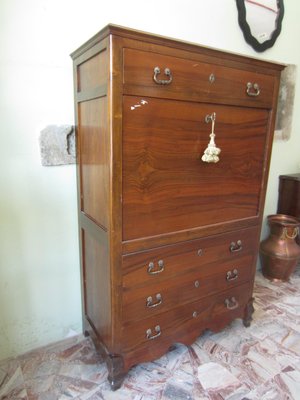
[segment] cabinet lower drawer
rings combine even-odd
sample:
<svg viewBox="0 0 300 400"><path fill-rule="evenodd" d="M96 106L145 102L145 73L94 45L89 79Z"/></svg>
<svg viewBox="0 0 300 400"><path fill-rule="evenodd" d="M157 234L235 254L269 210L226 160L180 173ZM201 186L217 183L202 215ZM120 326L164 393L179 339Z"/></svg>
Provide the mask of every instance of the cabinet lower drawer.
<svg viewBox="0 0 300 400"><path fill-rule="evenodd" d="M243 317L245 307L251 297L252 289L252 283L246 283L215 295L173 309L168 312L143 320L129 323L123 322L123 348L125 352L129 352L140 351L141 348L151 348L151 346L163 346L170 345L178 341L182 343L192 343L201 332L205 329L217 329L221 328L237 317Z"/></svg>
<svg viewBox="0 0 300 400"><path fill-rule="evenodd" d="M208 62L203 62L193 59L193 53L191 53L191 59L170 56L158 53L148 52L126 48L124 51L124 93L145 96L165 98L171 98L192 101L217 101L224 104L231 104L248 105L256 107L271 107L274 88L274 77L251 71L218 65Z"/></svg>
<svg viewBox="0 0 300 400"><path fill-rule="evenodd" d="M153 316L189 302L193 302L205 297L236 286L251 279L253 270L253 255L246 255L230 261L213 263L198 267L184 275L179 275L165 282L159 282L159 283L147 281L145 286L127 288L123 290L123 319L127 321L135 321Z"/></svg>
<svg viewBox="0 0 300 400"><path fill-rule="evenodd" d="M123 256L123 290L141 287L146 287L152 284L161 284L167 285L172 278L182 279L178 276L191 272L199 271L202 277L221 272L224 273L222 265L228 262L228 267L230 270L238 267L240 257L257 255L258 236L259 232L257 226L245 229L228 233L190 241Z"/></svg>

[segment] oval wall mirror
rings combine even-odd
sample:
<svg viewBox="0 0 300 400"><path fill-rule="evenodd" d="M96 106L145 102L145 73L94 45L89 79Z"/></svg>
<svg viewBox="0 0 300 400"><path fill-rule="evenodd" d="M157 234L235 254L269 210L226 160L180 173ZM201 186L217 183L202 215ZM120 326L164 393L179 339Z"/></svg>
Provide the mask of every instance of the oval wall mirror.
<svg viewBox="0 0 300 400"><path fill-rule="evenodd" d="M273 46L281 31L282 20L284 13L284 9L283 0L236 0L238 11L238 18L239 24L243 32L246 42L252 46L256 51L261 52Z"/></svg>

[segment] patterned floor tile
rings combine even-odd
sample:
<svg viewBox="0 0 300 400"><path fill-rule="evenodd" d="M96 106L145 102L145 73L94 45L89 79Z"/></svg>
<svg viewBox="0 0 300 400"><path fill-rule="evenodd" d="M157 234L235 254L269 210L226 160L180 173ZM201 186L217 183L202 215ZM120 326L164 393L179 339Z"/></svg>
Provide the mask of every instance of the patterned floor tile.
<svg viewBox="0 0 300 400"><path fill-rule="evenodd" d="M271 283L258 272L256 278L255 291L255 312L252 324L249 328L245 328L240 320L234 321L220 333L205 332L189 347L176 343L169 352L159 359L152 362L138 365L130 370L121 388L115 392L111 391L107 378L107 368L96 351L91 340L82 336L74 337L31 352L16 358L0 362L0 400L158 400L300 400L300 268L299 266L288 283Z"/></svg>

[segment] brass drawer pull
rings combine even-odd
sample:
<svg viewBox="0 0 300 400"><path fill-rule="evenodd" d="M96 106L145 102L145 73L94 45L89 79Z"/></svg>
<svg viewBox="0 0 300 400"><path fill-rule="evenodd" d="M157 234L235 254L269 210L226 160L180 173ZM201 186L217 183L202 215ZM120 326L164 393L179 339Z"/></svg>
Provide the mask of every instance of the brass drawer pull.
<svg viewBox="0 0 300 400"><path fill-rule="evenodd" d="M156 334L152 334L152 330L151 329L147 329L146 333L146 337L147 339L152 340L158 338L161 334L161 329L159 325L158 324L155 328L155 330Z"/></svg>
<svg viewBox="0 0 300 400"><path fill-rule="evenodd" d="M239 270L235 269L231 271L228 271L226 274L226 280L228 281L232 281L237 279L238 277L238 271Z"/></svg>
<svg viewBox="0 0 300 400"><path fill-rule="evenodd" d="M165 68L164 73L169 78L168 80L164 80L158 79L158 76L160 73L161 72L159 67L155 67L154 70L154 74L153 78L156 83L160 85L167 85L171 83L173 78L172 75L171 71L169 68Z"/></svg>
<svg viewBox="0 0 300 400"><path fill-rule="evenodd" d="M238 301L233 297L230 299L225 299L225 304L227 308L227 309L232 310L233 310L239 307Z"/></svg>
<svg viewBox="0 0 300 400"><path fill-rule="evenodd" d="M155 303L153 303L153 299L152 296L150 296L147 298L146 305L149 308L153 308L158 306L162 304L162 297L160 293L158 293L157 295L156 293L156 298L157 302Z"/></svg>
<svg viewBox="0 0 300 400"><path fill-rule="evenodd" d="M243 241L239 240L236 242L231 242L230 247L230 252L238 252L242 250L242 242Z"/></svg>
<svg viewBox="0 0 300 400"><path fill-rule="evenodd" d="M259 96L260 92L260 88L258 84L257 83L253 83L249 82L247 84L247 89L246 91L248 96L256 97Z"/></svg>
<svg viewBox="0 0 300 400"><path fill-rule="evenodd" d="M159 274L160 273L164 271L164 264L163 260L159 260L158 263L158 269L156 270L154 270L155 266L154 262L150 262L148 266L147 272L151 275Z"/></svg>

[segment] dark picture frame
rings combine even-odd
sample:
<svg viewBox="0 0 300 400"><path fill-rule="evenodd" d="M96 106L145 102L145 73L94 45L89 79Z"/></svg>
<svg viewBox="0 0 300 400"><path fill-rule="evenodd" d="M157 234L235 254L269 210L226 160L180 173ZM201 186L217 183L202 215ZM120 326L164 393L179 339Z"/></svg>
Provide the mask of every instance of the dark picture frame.
<svg viewBox="0 0 300 400"><path fill-rule="evenodd" d="M236 0L237 7L238 11L238 19L239 25L243 33L246 42L252 46L257 52L262 52L269 48L273 46L281 31L282 26L282 22L284 14L284 7L283 0L277 0L277 5L278 11L275 22L275 28L271 34L270 38L268 38L264 41L260 42L252 33L251 28L248 22L247 17L246 6L245 2L248 0ZM267 8L259 1L248 1L250 3Z"/></svg>

